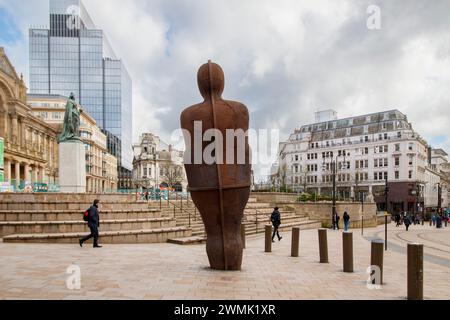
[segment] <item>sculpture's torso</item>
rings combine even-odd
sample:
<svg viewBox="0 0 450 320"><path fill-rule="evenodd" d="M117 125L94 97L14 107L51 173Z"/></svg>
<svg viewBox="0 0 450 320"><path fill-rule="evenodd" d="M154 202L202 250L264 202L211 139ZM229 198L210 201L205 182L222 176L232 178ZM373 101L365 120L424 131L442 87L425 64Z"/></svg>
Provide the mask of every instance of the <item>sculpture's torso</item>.
<svg viewBox="0 0 450 320"><path fill-rule="evenodd" d="M181 120L182 128L190 132L192 151L193 151L195 142L194 127L194 121L202 121L202 138L207 130L215 128L222 133L223 140L223 160L224 164L210 165L205 164L203 157L201 165L194 163L194 156L191 152L191 164L187 164L186 167L191 191L213 189L219 189L218 169L220 171L223 189L235 188L250 187L251 183L251 171L248 141L247 138L245 142L245 164L237 164L237 157L238 141L234 138L234 156L233 163L227 165L227 147L232 144L227 139L227 130L240 130L247 133L249 126L249 116L247 108L243 105L236 102L220 100L215 100L216 126L214 128L214 120L211 105L208 101L191 107L187 109L183 112ZM202 146L202 153L211 142L207 140Z"/></svg>

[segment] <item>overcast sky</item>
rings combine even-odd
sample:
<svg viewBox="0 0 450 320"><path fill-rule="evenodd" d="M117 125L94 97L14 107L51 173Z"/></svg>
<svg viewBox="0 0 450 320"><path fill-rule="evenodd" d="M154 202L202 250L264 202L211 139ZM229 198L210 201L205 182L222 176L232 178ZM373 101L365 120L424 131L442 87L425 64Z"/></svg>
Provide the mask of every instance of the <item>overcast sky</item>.
<svg viewBox="0 0 450 320"><path fill-rule="evenodd" d="M434 146L450 150L448 131L450 119L450 0L418 1L351 1L209 0L84 0L85 4L98 28L104 30L118 56L123 59L133 79L134 119L134 142L142 132L153 132L168 140L172 131L179 128L179 114L184 108L201 100L196 83L196 74L200 65L211 59L223 67L226 77L225 98L243 102L251 111L251 128L281 129L281 138L286 139L291 131L304 124L314 122L314 111L332 108L338 111L339 118L397 108L406 114L416 130ZM0 45L5 47L18 72L28 78L28 27L48 25L48 0L0 0ZM367 29L367 9L372 4L381 8L381 30Z"/></svg>

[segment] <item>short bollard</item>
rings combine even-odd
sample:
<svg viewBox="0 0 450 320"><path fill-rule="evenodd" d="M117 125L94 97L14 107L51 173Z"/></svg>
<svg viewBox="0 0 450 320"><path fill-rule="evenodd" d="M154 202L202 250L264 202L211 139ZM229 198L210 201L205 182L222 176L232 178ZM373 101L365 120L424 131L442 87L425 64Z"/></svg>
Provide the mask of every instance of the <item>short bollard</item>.
<svg viewBox="0 0 450 320"><path fill-rule="evenodd" d="M243 223L241 226L241 236L243 249L246 249L246 227Z"/></svg>
<svg viewBox="0 0 450 320"><path fill-rule="evenodd" d="M319 240L319 247L320 259L320 263L329 263L328 256L327 234L327 229L320 229L318 230Z"/></svg>
<svg viewBox="0 0 450 320"><path fill-rule="evenodd" d="M381 240L374 240L371 244L371 264L372 268L377 266L378 270L375 270L375 276L372 282L372 284L378 285L382 285L383 283L383 264L384 246L384 242Z"/></svg>
<svg viewBox="0 0 450 320"><path fill-rule="evenodd" d="M265 252L268 253L272 252L272 226L268 225L266 225L265 228Z"/></svg>
<svg viewBox="0 0 450 320"><path fill-rule="evenodd" d="M408 254L408 273L407 280L408 278L407 289L407 296L408 300L423 300L423 282L424 278L423 269L423 244L417 244L408 244L407 252Z"/></svg>
<svg viewBox="0 0 450 320"><path fill-rule="evenodd" d="M430 217L429 225L432 226L432 219Z"/></svg>
<svg viewBox="0 0 450 320"><path fill-rule="evenodd" d="M298 227L294 227L292 230L292 238L291 253L291 257L299 257L299 248L300 232L300 228Z"/></svg>
<svg viewBox="0 0 450 320"><path fill-rule="evenodd" d="M353 233L351 232L344 232L343 235L343 271L347 273L351 273L354 271L353 260Z"/></svg>

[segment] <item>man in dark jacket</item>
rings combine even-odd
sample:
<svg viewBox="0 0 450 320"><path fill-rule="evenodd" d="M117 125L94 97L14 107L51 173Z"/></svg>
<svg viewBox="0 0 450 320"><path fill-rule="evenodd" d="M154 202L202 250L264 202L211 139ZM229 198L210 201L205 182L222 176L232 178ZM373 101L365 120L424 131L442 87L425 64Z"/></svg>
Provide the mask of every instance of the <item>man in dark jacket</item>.
<svg viewBox="0 0 450 320"><path fill-rule="evenodd" d="M87 236L79 240L79 243L82 248L84 242L92 238L94 238L94 248L100 248L102 247L98 245L98 241L99 235L98 229L100 225L100 219L99 215L98 206L100 202L99 200L95 200L93 204L94 205L90 207L88 211L89 215L88 216L88 226L91 232L90 235Z"/></svg>
<svg viewBox="0 0 450 320"><path fill-rule="evenodd" d="M273 225L274 229L274 231L272 237L272 242L275 242L274 239L277 234L279 241L283 240L279 233L279 228L281 224L281 215L277 206L274 210L274 211L271 216L271 221Z"/></svg>

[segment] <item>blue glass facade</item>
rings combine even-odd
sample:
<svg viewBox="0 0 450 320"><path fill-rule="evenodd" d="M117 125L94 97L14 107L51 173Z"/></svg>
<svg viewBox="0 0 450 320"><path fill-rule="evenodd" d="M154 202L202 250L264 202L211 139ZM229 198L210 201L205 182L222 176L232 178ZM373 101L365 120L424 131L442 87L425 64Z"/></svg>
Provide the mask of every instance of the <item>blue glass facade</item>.
<svg viewBox="0 0 450 320"><path fill-rule="evenodd" d="M35 94L54 94L66 96L73 92L80 103L85 109L97 122L101 128L117 137L121 143L119 158L119 167L132 170L132 81L122 61L116 58L106 38L101 30L97 30L80 0L50 0L50 29L30 29L30 93Z"/></svg>

